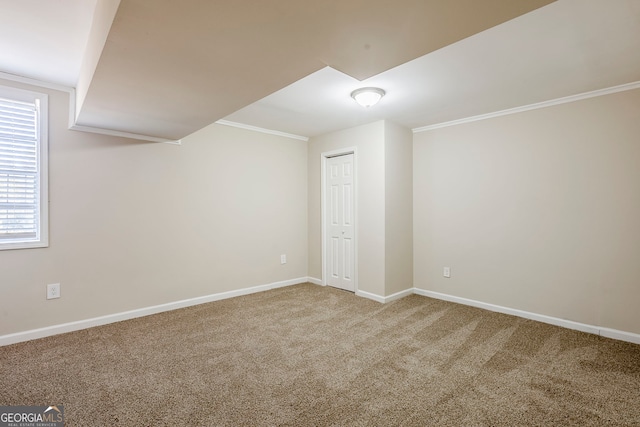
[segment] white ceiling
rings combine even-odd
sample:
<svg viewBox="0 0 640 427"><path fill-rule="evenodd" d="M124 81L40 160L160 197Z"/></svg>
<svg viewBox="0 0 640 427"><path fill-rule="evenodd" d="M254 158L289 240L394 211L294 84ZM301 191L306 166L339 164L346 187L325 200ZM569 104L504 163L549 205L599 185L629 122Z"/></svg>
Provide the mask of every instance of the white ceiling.
<svg viewBox="0 0 640 427"><path fill-rule="evenodd" d="M76 86L97 0L0 0L0 71L69 87Z"/></svg>
<svg viewBox="0 0 640 427"><path fill-rule="evenodd" d="M410 129L446 122L610 87L640 80L640 0L561 0L541 8L365 80L359 81L328 67L298 81L283 89L228 116L224 120L305 136L313 136L381 119L389 119ZM352 90L366 86L382 87L388 94L375 106L364 110L348 96Z"/></svg>
<svg viewBox="0 0 640 427"><path fill-rule="evenodd" d="M383 1L367 2L379 8L370 14L372 20L386 28L368 32L367 20L360 22L356 32L349 26L348 13L358 13L359 0L327 2L311 11L294 2L279 1L280 9L265 9L265 14L247 12L264 5L258 2L250 9L223 7L221 3L205 3L212 13L189 28L183 26L199 11L186 5L205 5L194 0L156 4L150 9L147 0L122 0L88 94L89 106L115 105L119 110L107 111L94 110L96 124L116 130L137 131L126 124L150 123L147 130L167 128L167 134L188 132L218 119L303 136L311 136L387 118L411 129L506 109L640 80L640 0L559 0L535 10L544 0L528 0L534 10L469 37L460 33L446 33L440 42L406 46L406 38L419 41L431 38L419 28L428 27L425 12L412 19L411 31L398 31L398 24L419 7L443 7L439 0L402 0L413 7L402 14L388 15L390 5ZM97 3L108 0L0 0L0 71L72 87L76 86ZM509 3L502 0L457 0L451 4L457 18L471 26L487 25L492 13ZM379 86L388 92L379 104L367 110L359 106L348 96L352 90L364 86ZM313 23L315 14L332 14L340 7L344 18L326 27ZM333 34L327 43L322 37L295 40L307 24L317 26L318 34ZM167 62L168 51L181 56L178 65ZM217 43L192 44L204 37L214 37ZM199 106L196 110L182 112L189 103ZM422 49L430 52L406 63ZM470 16L483 14L485 21L474 21ZM442 33L456 25L450 24L438 27ZM260 60L247 53L253 50L263 55ZM166 75L149 75L158 69ZM157 102L160 94L169 102ZM371 76L360 82L354 77ZM248 34L245 25L256 29ZM163 36L172 44L159 42ZM513 17L524 12L512 10ZM389 70L389 65L405 62ZM136 104L131 113L125 109ZM168 78L162 85L155 81ZM272 39L260 40L261 34Z"/></svg>

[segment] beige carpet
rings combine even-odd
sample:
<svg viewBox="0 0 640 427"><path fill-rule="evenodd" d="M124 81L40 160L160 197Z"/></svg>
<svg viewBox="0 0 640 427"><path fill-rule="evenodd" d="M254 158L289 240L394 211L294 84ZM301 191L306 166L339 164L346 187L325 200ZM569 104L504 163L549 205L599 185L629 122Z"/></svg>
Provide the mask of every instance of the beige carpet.
<svg viewBox="0 0 640 427"><path fill-rule="evenodd" d="M415 295L383 305L338 290L305 284L217 302L77 332L0 348L0 405L64 404L66 426L200 426L237 425L478 426L640 426L640 346Z"/></svg>

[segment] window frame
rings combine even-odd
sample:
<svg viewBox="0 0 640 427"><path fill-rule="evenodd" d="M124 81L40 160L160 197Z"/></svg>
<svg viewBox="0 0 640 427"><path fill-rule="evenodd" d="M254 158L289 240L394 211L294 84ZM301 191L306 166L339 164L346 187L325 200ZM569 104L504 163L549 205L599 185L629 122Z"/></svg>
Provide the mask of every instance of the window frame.
<svg viewBox="0 0 640 427"><path fill-rule="evenodd" d="M10 240L3 242L0 239L0 251L5 250L27 249L32 248L43 248L49 246L49 212L48 179L48 95L43 93L8 86L0 85L0 98L23 102L33 103L36 105L37 129L37 156L39 193L38 202L38 228L36 238L26 238Z"/></svg>

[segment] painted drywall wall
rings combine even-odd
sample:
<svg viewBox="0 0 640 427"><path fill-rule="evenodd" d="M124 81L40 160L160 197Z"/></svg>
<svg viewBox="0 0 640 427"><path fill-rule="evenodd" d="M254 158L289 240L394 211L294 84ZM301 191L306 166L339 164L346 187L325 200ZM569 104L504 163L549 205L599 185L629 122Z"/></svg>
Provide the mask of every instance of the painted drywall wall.
<svg viewBox="0 0 640 427"><path fill-rule="evenodd" d="M385 286L385 297L413 287L413 194L412 190L413 172L413 135L410 130L389 121L385 121Z"/></svg>
<svg viewBox="0 0 640 427"><path fill-rule="evenodd" d="M640 299L640 193L640 89L507 116L419 133L414 138L414 284L419 288L583 323L640 334L640 313L637 304ZM443 278L443 266L451 266L451 279Z"/></svg>
<svg viewBox="0 0 640 427"><path fill-rule="evenodd" d="M312 138L308 142L308 206L309 218L308 223L309 261L308 268L309 276L322 279L321 205L321 157L322 153L349 147L357 147L356 167L357 205L357 214L356 223L358 244L358 290L385 296L385 185L384 178L385 174L384 121L380 121Z"/></svg>
<svg viewBox="0 0 640 427"><path fill-rule="evenodd" d="M0 251L0 335L8 334L206 295L307 276L307 145L300 141L218 125L212 125L184 139L182 146L158 143L149 143L67 130L68 94L7 82L1 84L49 93L50 112L49 168L50 210L50 248ZM45 301L45 288L47 283L61 283L61 299ZM280 265L280 254L287 254L287 264Z"/></svg>

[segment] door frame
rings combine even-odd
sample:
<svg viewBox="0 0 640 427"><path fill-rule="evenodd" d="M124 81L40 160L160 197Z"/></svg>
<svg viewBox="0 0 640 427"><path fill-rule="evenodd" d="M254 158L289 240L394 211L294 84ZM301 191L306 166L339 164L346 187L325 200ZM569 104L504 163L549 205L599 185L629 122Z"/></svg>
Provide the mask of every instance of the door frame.
<svg viewBox="0 0 640 427"><path fill-rule="evenodd" d="M347 147L340 149L334 150L321 153L321 231L322 257L322 277L321 281L323 286L327 286L327 247L326 243L327 231L327 218L325 206L327 206L326 193L326 167L327 159L344 155L353 154L354 201L354 220L355 224L354 229L354 292L358 293L358 231L359 227L358 210L358 186L357 147Z"/></svg>

